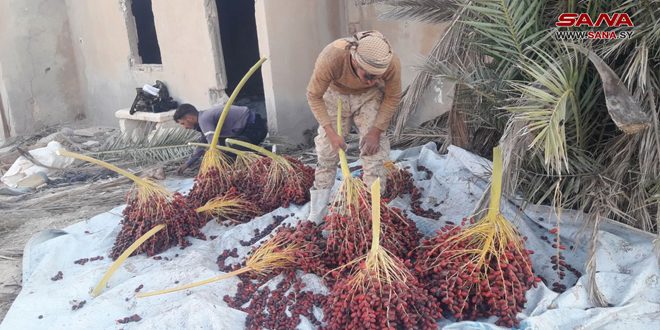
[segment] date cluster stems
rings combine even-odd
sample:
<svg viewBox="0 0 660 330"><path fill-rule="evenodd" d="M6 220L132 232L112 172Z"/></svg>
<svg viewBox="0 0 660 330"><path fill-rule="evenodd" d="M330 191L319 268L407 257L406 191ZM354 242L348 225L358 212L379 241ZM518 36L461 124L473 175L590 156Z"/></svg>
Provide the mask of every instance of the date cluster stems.
<svg viewBox="0 0 660 330"><path fill-rule="evenodd" d="M416 279L401 259L390 252L380 244L381 232L380 213L381 209L380 192L380 180L376 180L371 188L372 232L371 248L368 253L340 267L340 271L348 269L349 275L338 280L334 285L324 305L324 329L432 329L438 328L435 321L441 317L441 311L438 305L426 290L420 286Z"/></svg>
<svg viewBox="0 0 660 330"><path fill-rule="evenodd" d="M298 244L287 241L285 236L275 236L264 243L254 250L245 262L245 266L236 270L207 279L200 281L168 289L157 291L141 293L136 296L139 298L148 297L170 293L193 288L216 282L246 273L265 274L269 273L273 271L278 271L296 266L296 253L302 248Z"/></svg>
<svg viewBox="0 0 660 330"><path fill-rule="evenodd" d="M344 150L339 149L339 155L342 177L338 191L331 204L328 214L325 218L325 225L324 230L328 233L327 240L327 254L333 257L337 266L345 264L369 252L369 243L372 239L371 197L373 198L364 182L359 178L351 175ZM416 227L415 223L404 217L400 210L388 207L385 201L379 197L380 208L384 211L379 215L380 229L384 234L382 245L397 256L403 258L407 258L409 253L417 247L421 236ZM341 134L341 121L342 105L341 100L338 104L337 125L339 134Z"/></svg>
<svg viewBox="0 0 660 330"><path fill-rule="evenodd" d="M216 145L215 148L222 152L230 153L235 155L235 159L232 163L232 168L233 172L237 172L244 171L249 169L253 166L255 162L262 158L262 156L256 153L249 151L239 150L231 147L225 146ZM195 142L189 142L188 145L200 147L210 148L212 144L207 144Z"/></svg>
<svg viewBox="0 0 660 330"><path fill-rule="evenodd" d="M213 198L221 196L224 192L230 188L232 182L231 175L231 165L228 156L224 154L217 148L224 123L229 113L230 108L240 91L247 81L267 59L262 57L244 76L233 91L225 105L216 126L212 140L205 153L202 160L199 171L195 178L193 187L188 195L189 199L194 202L197 207L201 206Z"/></svg>
<svg viewBox="0 0 660 330"><path fill-rule="evenodd" d="M121 229L116 238L110 255L114 262L92 292L92 296L98 296L111 276L129 256L140 253L145 253L150 256L160 253L177 244L183 248L191 244L185 237L191 236L203 239L205 238L200 229L204 223L181 194L169 192L166 188L148 179L144 179L114 165L83 155L60 149L57 154L85 161L102 166L128 178L134 182L134 188L127 194L127 205L123 212L123 218L121 222Z"/></svg>
<svg viewBox="0 0 660 330"><path fill-rule="evenodd" d="M250 167L240 177L236 177L235 186L253 201L259 205L263 213L267 213L279 207L288 207L291 203L301 205L309 201L309 191L314 181L314 170L296 159L290 157L278 155L261 147L243 141L227 138L226 142L231 145L236 145L256 152L264 157L252 163Z"/></svg>
<svg viewBox="0 0 660 330"><path fill-rule="evenodd" d="M502 175L502 161L501 150L498 146L493 153L493 176L491 181L490 202L486 216L477 220L463 221L463 227L449 226L444 228L434 237L424 240L419 248L415 270L419 275L420 279L438 300L444 309L458 320L473 319L481 317L498 316L497 324L510 327L518 324L516 316L524 307L526 301L525 293L539 280L534 276L529 255L534 252L525 249L525 240L516 229L500 212L500 206Z"/></svg>
<svg viewBox="0 0 660 330"><path fill-rule="evenodd" d="M232 224L244 223L248 222L256 216L260 214L259 208L240 194L235 187L232 187L220 197L216 197L210 200L203 206L196 208L196 212L197 212L205 216L214 217L218 223L228 222Z"/></svg>

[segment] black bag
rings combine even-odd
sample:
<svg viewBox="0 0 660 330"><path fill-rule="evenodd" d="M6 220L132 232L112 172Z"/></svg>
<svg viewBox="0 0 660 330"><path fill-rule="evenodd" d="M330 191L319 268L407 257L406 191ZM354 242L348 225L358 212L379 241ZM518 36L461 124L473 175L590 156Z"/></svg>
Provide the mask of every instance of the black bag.
<svg viewBox="0 0 660 330"><path fill-rule="evenodd" d="M136 96L130 109L129 113L132 115L138 111L157 113L164 112L177 108L178 102L174 101L169 95L168 89L163 82L157 80L155 85L151 85L158 90L158 96L154 95L146 91L142 88L136 88Z"/></svg>

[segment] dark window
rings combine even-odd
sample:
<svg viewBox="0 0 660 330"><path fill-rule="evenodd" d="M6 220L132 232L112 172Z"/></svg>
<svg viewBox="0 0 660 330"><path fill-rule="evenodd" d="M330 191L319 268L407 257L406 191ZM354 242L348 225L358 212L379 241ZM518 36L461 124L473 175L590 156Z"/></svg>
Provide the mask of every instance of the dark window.
<svg viewBox="0 0 660 330"><path fill-rule="evenodd" d="M156 32L151 0L133 0L131 3L131 8L135 21L138 39L138 52L143 64L162 64L161 55Z"/></svg>

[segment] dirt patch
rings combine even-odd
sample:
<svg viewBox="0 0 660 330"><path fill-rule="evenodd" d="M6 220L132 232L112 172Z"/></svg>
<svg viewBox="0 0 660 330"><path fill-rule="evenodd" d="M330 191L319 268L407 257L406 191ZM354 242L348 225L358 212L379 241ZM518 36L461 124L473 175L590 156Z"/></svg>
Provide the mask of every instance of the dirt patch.
<svg viewBox="0 0 660 330"><path fill-rule="evenodd" d="M0 206L3 210L3 217L0 221L0 319L3 319L14 300L21 290L22 254L25 245L32 235L46 229L61 229L73 224L90 218L124 203L125 196L132 184L126 179L114 178L107 181L102 181L91 183L80 183L66 187L50 188L28 195L12 197L0 197Z"/></svg>

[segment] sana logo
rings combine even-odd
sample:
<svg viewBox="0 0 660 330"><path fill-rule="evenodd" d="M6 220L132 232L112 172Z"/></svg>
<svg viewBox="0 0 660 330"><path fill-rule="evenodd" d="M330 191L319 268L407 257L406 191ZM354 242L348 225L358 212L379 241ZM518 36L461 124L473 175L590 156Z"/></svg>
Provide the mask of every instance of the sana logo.
<svg viewBox="0 0 660 330"><path fill-rule="evenodd" d="M564 13L560 14L556 23L554 24L558 27L579 27L583 26L594 27L599 27L603 25L610 27L633 27L634 25L630 17L627 13L614 13L612 14L602 13L597 16L595 20L586 13Z"/></svg>

